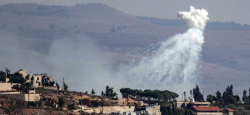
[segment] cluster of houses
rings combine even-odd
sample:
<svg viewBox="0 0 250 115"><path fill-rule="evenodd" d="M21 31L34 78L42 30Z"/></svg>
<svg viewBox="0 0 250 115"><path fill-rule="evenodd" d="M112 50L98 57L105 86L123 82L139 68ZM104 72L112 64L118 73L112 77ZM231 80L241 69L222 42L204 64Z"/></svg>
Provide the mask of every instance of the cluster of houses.
<svg viewBox="0 0 250 115"><path fill-rule="evenodd" d="M225 114L226 113L228 115L233 115L234 110L225 108L226 109L222 109L216 106L210 106L210 102L195 102L193 98L189 101L181 102L175 102L176 106L180 108L186 109L187 108L191 109L192 111L196 113L196 115L224 115L223 112L223 110Z"/></svg>
<svg viewBox="0 0 250 115"><path fill-rule="evenodd" d="M0 85L0 95L5 96L23 101L40 101L40 94L37 94L34 89L27 92L23 92L17 91L12 87L15 85L20 85L20 83L12 83L10 79L16 76L16 74L21 75L25 81L25 83L31 83L33 87L34 88L42 88L53 89L57 90L57 87L52 77L48 76L48 75L43 73L41 74L28 74L25 70L21 69L16 72L12 74L8 71L5 72L7 77L5 82L1 82ZM139 114L159 115L161 114L160 109L160 105L149 105L145 104L142 102L138 102L137 106L129 106L131 107L125 106L104 107L91 108L85 107L84 106L84 111L87 112L93 112L97 113L102 111L103 113L120 114L131 114L129 115L136 114L134 115ZM223 115L223 111L229 115L233 115L234 110L230 109L222 109L218 107L214 106L210 106L210 102L195 102L193 98L189 101L176 102L174 103L177 107L185 109L190 109L198 115Z"/></svg>
<svg viewBox="0 0 250 115"><path fill-rule="evenodd" d="M6 71L6 81L0 83L0 95L5 96L23 101L40 101L40 94L37 94L34 89L30 89L28 92L24 92L16 91L17 90L13 89L13 86L19 86L22 84L18 83L12 83L10 79L12 78L10 77L16 77L17 74L22 76L25 81L25 83L31 83L33 88L42 88L40 87L51 89L57 89L56 85L52 77L51 77L46 74L28 74L25 70L21 69L16 72L13 75L7 68Z"/></svg>

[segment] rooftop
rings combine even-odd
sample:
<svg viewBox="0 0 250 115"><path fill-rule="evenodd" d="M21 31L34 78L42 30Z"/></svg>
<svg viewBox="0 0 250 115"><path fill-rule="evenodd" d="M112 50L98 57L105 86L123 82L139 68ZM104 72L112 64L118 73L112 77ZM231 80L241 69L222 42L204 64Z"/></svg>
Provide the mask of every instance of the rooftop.
<svg viewBox="0 0 250 115"><path fill-rule="evenodd" d="M235 110L229 109L225 109L228 111L232 111L233 112Z"/></svg>
<svg viewBox="0 0 250 115"><path fill-rule="evenodd" d="M221 111L223 110L218 107L192 107L197 111Z"/></svg>
<svg viewBox="0 0 250 115"><path fill-rule="evenodd" d="M193 104L210 104L210 102L190 102Z"/></svg>

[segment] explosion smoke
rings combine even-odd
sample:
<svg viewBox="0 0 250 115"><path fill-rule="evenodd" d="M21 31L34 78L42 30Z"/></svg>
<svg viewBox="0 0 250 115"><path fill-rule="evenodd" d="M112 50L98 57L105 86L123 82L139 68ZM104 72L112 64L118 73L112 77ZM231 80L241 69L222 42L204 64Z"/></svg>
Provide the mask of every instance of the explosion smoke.
<svg viewBox="0 0 250 115"><path fill-rule="evenodd" d="M183 21L189 28L186 32L182 34L178 34L171 38L161 43L160 48L153 54L147 57L145 57L137 64L132 67L127 68L126 72L126 76L132 76L136 82L141 81L141 84L146 84L154 88L161 86L170 86L169 84L173 85L178 84L178 85L182 84L193 83L193 85L196 78L196 73L199 66L200 54L202 50L202 46L204 42L203 31L205 27L206 23L209 18L207 17L208 13L205 9L196 9L191 5L189 12L179 12L178 17L182 19Z"/></svg>
<svg viewBox="0 0 250 115"><path fill-rule="evenodd" d="M178 17L181 18L184 23L190 28L198 28L202 30L204 30L204 29L206 25L207 20L209 20L208 16L207 18L208 12L205 10L203 9L199 10L201 9L196 9L192 6L190 6L189 12L180 12L178 13Z"/></svg>

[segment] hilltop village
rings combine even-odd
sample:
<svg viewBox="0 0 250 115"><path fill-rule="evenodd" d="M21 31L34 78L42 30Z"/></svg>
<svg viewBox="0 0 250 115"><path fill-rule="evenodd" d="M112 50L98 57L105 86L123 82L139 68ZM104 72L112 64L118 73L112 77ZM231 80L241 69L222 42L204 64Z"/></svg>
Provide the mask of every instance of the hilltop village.
<svg viewBox="0 0 250 115"><path fill-rule="evenodd" d="M121 88L120 91L123 97L119 99L116 92L114 92L112 87L106 86L106 91L102 91L101 96L95 95L94 89L92 89L91 94L73 91L68 91L68 86L63 80L63 86L62 88L54 81L52 77L44 73L40 74L28 74L25 70L21 69L13 73L12 73L7 69L0 72L0 112L4 114L24 114L28 115L37 114L87 114L113 114L117 115L121 114L128 115L169 115L220 115L247 114L249 113L249 96L243 96L243 102L240 101L239 96L232 94L233 86L228 86L222 97L219 91L216 96L210 95L207 96L207 101L205 101L203 95L201 94L198 85L193 90L189 90L191 95L188 99L185 91L182 95L183 97L182 101L176 101L179 95L173 92L166 90L162 91L156 90L142 90L126 88Z"/></svg>

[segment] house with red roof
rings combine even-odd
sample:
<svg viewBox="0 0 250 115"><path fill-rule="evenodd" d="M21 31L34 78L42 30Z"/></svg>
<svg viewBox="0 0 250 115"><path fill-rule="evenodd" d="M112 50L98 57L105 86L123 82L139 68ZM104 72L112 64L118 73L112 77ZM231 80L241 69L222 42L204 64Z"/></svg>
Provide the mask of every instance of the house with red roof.
<svg viewBox="0 0 250 115"><path fill-rule="evenodd" d="M228 109L225 110L227 114L228 115L233 115L234 110L228 108Z"/></svg>
<svg viewBox="0 0 250 115"><path fill-rule="evenodd" d="M218 108L220 107L215 107L209 106L211 107L205 107L193 106L192 108L192 112L193 111L198 115L223 115L223 113L222 109Z"/></svg>

